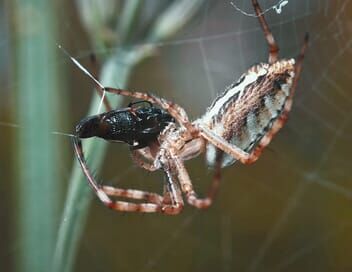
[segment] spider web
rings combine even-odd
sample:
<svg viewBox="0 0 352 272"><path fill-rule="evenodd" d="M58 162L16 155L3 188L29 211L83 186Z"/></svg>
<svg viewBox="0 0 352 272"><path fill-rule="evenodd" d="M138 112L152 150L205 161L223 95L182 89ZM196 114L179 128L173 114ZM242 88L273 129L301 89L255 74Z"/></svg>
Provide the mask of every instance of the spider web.
<svg viewBox="0 0 352 272"><path fill-rule="evenodd" d="M352 269L350 254L352 250L352 180L351 167L352 97L350 76L352 52L352 4L350 0L329 0L291 1L260 1L267 20L280 48L280 57L294 57L298 54L305 32L310 32L310 42L289 121L255 164L248 166L236 164L223 170L223 181L214 204L208 211L199 211L187 206L183 213L175 217L151 215L111 213L95 200L90 214L75 266L75 271L343 271ZM157 56L141 65L131 79L130 88L143 91L150 91L174 101L183 106L193 119L201 115L217 94L255 63L267 61L268 52L263 35L249 0L232 0L235 7L228 1L206 2L195 21L173 40L157 44L159 51ZM126 146L111 145L104 169L98 176L107 182L124 187L160 191L162 176L158 173L147 173L132 164ZM6 81L8 70L0 66L3 85L8 87L2 90L0 128L3 133L0 171L5 173L6 180L11 180L9 160L12 149L6 146L13 135L13 127L20 126L10 120L11 102L11 91L17 84ZM70 100L71 114L66 124L55 130L61 133L69 133L76 122L82 117L88 106L90 81L69 85L70 91L64 93ZM211 171L206 168L201 157L186 163L196 190L202 195L206 190L211 178ZM15 190L11 182L2 182L0 220L7 223L15 211L7 192ZM69 137L59 136L65 145L67 162L55 157L62 180L68 181L73 156ZM11 259L21 251L21 245L16 239L0 245L0 262L12 269ZM86 56L90 49L86 42L74 39L75 56ZM80 29L73 20L68 20L62 32L73 38ZM10 49L5 33L0 43L4 53ZM0 226L3 234L12 233L10 223ZM69 66L66 56L62 56L61 67ZM109 52L94 52L100 59ZM77 71L71 77L84 81ZM89 63L88 57L81 57L80 61Z"/></svg>

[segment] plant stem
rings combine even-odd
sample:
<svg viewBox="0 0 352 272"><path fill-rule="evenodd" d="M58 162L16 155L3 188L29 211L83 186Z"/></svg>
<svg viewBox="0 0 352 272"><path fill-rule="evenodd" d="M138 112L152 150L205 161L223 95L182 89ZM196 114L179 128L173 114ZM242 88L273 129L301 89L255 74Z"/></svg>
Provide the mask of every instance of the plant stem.
<svg viewBox="0 0 352 272"><path fill-rule="evenodd" d="M24 129L18 130L18 168L15 170L18 176L18 205L16 211L18 215L18 238L21 245L21 250L15 261L18 271L50 271L55 240L59 194L59 178L55 161L58 157L59 149L55 140L50 133L58 124L59 115L57 111L60 107L58 93L59 88L58 84L59 80L55 61L56 48L52 46L52 40L55 40L55 15L50 1L44 0L17 0L13 5L14 16L19 21L15 30L16 45L15 50L16 54L15 77L14 82L18 82L16 112L18 121Z"/></svg>

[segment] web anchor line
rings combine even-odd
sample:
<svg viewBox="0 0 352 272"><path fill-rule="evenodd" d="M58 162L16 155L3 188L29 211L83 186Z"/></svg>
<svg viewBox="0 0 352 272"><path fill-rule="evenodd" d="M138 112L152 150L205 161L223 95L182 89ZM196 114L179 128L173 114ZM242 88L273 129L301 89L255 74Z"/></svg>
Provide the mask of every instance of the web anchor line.
<svg viewBox="0 0 352 272"><path fill-rule="evenodd" d="M271 10L276 10L274 11L278 14L281 14L282 12L282 8L288 4L290 2L287 0L281 0L275 5L274 5L269 8L268 8L259 14L258 15L254 13L248 13L244 11L240 8L233 2L230 2L230 3L236 10L240 12L244 15L251 17L255 17L256 18L261 16L265 14Z"/></svg>

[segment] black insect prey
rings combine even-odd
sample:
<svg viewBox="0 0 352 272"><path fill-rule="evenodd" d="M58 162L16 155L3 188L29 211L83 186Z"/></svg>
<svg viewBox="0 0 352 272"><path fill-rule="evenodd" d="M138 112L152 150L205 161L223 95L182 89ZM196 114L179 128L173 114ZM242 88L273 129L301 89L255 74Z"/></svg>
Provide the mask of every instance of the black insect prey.
<svg viewBox="0 0 352 272"><path fill-rule="evenodd" d="M113 142L123 142L129 144L132 149L139 149L148 146L151 142L156 141L157 137L168 124L175 121L170 114L163 110L154 106L149 101L138 101L129 104L127 108L118 109L87 117L81 120L76 127L76 135L80 138L98 137ZM139 106L143 103L149 106Z"/></svg>

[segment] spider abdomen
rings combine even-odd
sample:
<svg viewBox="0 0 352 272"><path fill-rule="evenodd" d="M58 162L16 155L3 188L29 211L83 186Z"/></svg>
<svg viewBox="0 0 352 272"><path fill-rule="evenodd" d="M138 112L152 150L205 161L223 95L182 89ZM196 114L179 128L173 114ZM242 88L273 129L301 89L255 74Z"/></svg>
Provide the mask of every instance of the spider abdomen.
<svg viewBox="0 0 352 272"><path fill-rule="evenodd" d="M281 60L271 64L262 63L251 67L248 72L241 76L240 80L226 89L223 93L218 96L202 118L200 120L218 135L240 148L246 152L250 152L257 144L265 134L271 127L273 123L280 115L284 109L285 103L290 94L291 87L294 76L294 69L295 59ZM215 160L215 148L208 146L207 151L207 157L210 164ZM226 155L224 159L223 166L233 163L234 158Z"/></svg>

